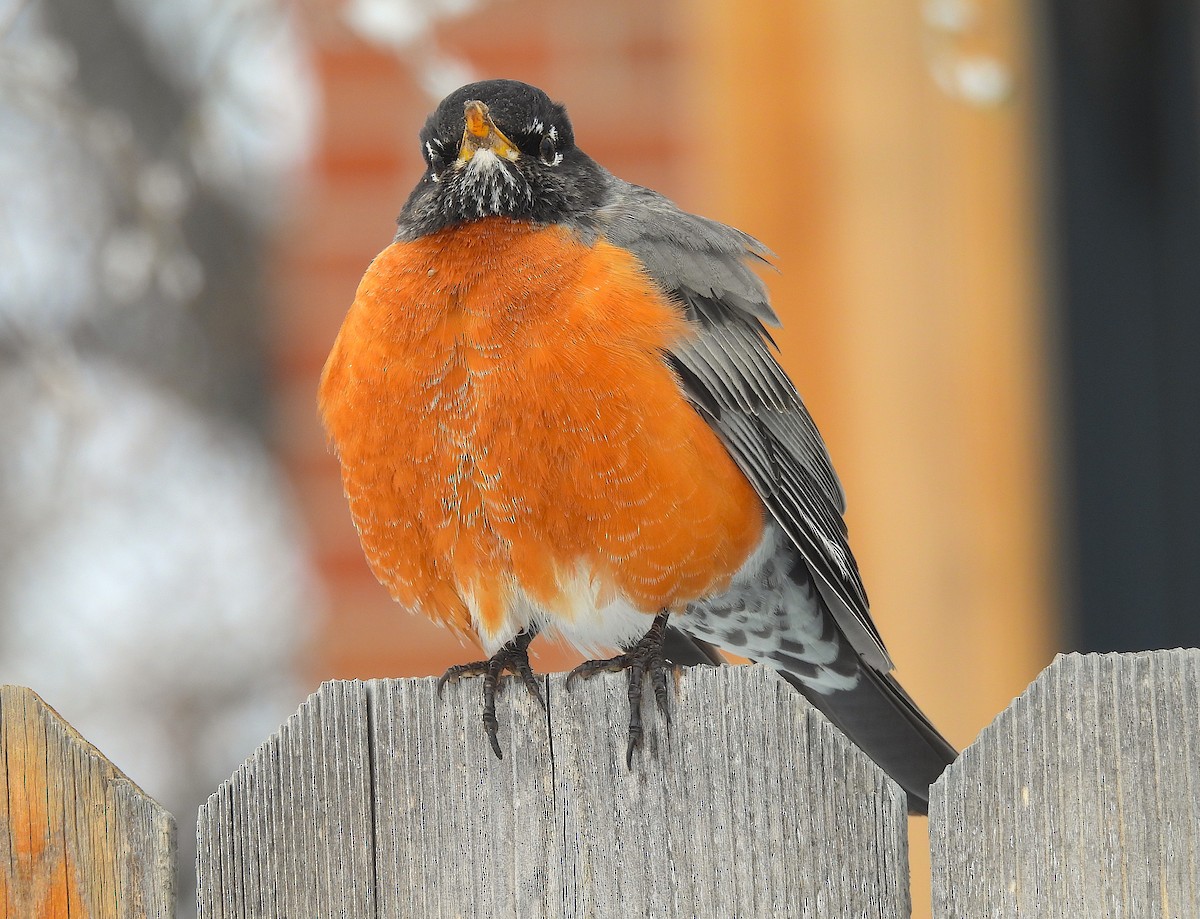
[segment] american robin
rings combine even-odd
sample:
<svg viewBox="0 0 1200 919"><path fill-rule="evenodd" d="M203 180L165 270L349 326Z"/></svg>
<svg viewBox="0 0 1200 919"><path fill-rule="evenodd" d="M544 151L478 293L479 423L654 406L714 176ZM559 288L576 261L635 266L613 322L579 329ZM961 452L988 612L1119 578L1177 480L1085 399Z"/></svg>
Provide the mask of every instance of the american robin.
<svg viewBox="0 0 1200 919"><path fill-rule="evenodd" d="M844 495L823 441L793 385L775 360L767 330L779 321L752 266L770 255L762 244L736 229L684 212L663 196L613 176L576 146L567 111L535 86L495 79L464 86L443 100L419 132L426 168L399 215L396 239L369 266L325 366L318 394L324 421L340 459L345 490L370 568L397 601L481 642L490 659L450 669L443 679L484 675L484 722L498 756L495 681L508 670L537 692L526 649L538 632L557 633L583 650L624 649L615 659L583 663L571 676L628 669L631 710L627 762L641 739L640 688L648 676L666 713L666 642L686 636L771 665L897 780L918 812L927 805L928 786L956 754L890 674L893 665L874 625L843 521Z"/></svg>

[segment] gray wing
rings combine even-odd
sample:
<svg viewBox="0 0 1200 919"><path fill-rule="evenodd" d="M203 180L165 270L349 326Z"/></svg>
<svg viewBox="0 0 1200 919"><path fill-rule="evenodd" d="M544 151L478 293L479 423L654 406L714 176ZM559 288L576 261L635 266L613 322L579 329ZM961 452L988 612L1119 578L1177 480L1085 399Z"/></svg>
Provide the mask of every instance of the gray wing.
<svg viewBox="0 0 1200 919"><path fill-rule="evenodd" d="M762 282L748 264L771 254L758 241L737 230L681 210L656 192L610 177L610 197L597 213L600 233L614 244L633 252L658 284L683 307L698 331L694 339L674 348L669 357L690 400L720 436L773 517L799 549L827 605L847 639L866 662L885 673L893 666L868 610L868 600L847 541L844 494L821 437L794 386L775 359L764 323L779 325Z"/></svg>

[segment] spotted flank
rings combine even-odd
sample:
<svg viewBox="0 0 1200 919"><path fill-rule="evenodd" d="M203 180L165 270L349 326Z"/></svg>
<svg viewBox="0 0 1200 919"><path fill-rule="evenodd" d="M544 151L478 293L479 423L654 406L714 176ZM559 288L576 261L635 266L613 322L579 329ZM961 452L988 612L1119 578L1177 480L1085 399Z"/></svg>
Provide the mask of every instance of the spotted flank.
<svg viewBox="0 0 1200 919"><path fill-rule="evenodd" d="M862 675L857 655L827 611L801 554L777 525L768 525L759 546L734 576L728 590L717 597L692 604L676 624L689 633L740 656L755 659L792 675L812 691L824 694L854 688Z"/></svg>

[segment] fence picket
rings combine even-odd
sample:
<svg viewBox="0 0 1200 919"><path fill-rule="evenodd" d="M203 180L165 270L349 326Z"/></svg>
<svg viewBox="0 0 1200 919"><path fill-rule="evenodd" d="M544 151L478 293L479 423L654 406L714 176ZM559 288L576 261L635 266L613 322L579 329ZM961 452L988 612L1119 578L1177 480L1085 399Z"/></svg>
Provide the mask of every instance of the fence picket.
<svg viewBox="0 0 1200 919"><path fill-rule="evenodd" d="M935 919L1030 916L1052 919L1191 919L1200 915L1200 657L1197 649L1119 654L1061 656L983 732L933 788L930 817Z"/></svg>
<svg viewBox="0 0 1200 919"><path fill-rule="evenodd" d="M0 686L0 919L83 916L93 919L170 919L174 914L175 827L173 817L136 787L33 692L19 686Z"/></svg>

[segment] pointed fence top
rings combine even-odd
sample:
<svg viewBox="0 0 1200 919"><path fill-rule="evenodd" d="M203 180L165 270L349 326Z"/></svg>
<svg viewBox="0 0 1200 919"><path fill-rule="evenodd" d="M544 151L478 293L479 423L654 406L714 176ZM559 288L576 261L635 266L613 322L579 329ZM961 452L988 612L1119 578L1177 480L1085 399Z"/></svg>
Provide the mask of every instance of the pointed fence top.
<svg viewBox="0 0 1200 919"><path fill-rule="evenodd" d="M1200 916L1200 650L1175 650L1118 654L1060 655L962 754L931 789L930 829L934 872L934 919L980 916L1112 917L1170 919Z"/></svg>
<svg viewBox="0 0 1200 919"><path fill-rule="evenodd" d="M89 919L167 919L174 915L174 822L171 815L139 789L29 688L0 685L0 908L3 919L23 919L77 916Z"/></svg>

